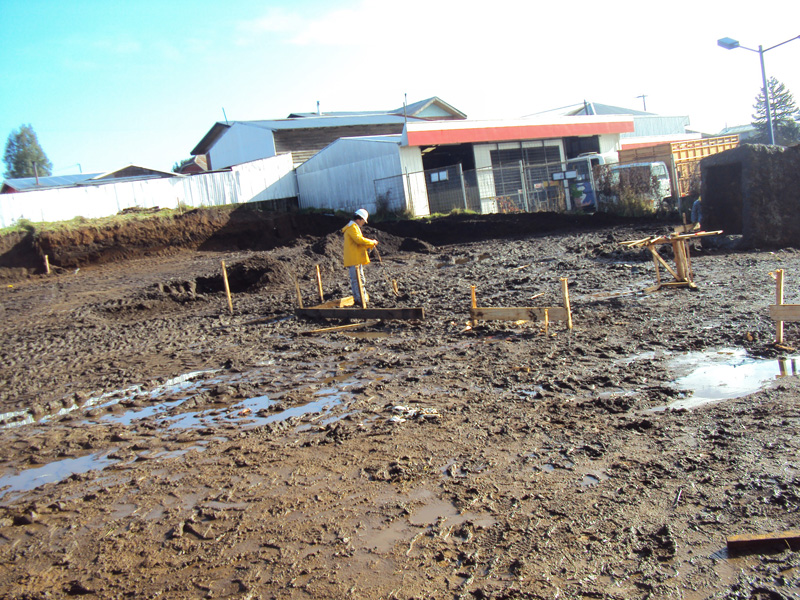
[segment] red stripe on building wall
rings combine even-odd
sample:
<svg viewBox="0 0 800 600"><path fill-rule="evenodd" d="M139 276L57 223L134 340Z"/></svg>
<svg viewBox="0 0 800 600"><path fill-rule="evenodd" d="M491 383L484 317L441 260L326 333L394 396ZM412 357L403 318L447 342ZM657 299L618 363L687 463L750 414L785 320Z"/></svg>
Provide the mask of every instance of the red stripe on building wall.
<svg viewBox="0 0 800 600"><path fill-rule="evenodd" d="M632 121L623 121L619 122L522 125L517 126L458 129L423 130L417 131L411 130L407 132L408 146L420 146L471 143L513 141L560 138L571 136L582 136L634 132L634 126Z"/></svg>

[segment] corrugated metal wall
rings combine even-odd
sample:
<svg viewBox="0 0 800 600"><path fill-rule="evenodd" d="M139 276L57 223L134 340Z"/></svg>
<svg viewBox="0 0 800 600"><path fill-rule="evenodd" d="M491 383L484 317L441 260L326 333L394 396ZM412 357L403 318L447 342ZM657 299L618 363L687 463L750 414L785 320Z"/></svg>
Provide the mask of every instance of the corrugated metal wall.
<svg viewBox="0 0 800 600"><path fill-rule="evenodd" d="M255 125L243 123L235 123L230 127L209 152L209 168L216 170L277 155L272 131Z"/></svg>
<svg viewBox="0 0 800 600"><path fill-rule="evenodd" d="M282 155L237 166L230 171L169 178L122 182L93 186L62 188L0 195L0 227L6 227L23 218L36 222L69 220L77 216L96 218L115 214L126 208L136 207L145 208L176 208L179 203L193 207L222 205L297 197L297 184L290 155Z"/></svg>
<svg viewBox="0 0 800 600"><path fill-rule="evenodd" d="M675 134L684 134L687 126L689 125L689 118L686 116L634 116L634 132L620 134L620 139Z"/></svg>
<svg viewBox="0 0 800 600"><path fill-rule="evenodd" d="M353 139L340 139L329 146L323 153L316 156L297 168L297 178L301 208L327 208L337 210L353 211L359 208L364 208L373 213L377 207L374 181L379 178L397 174L400 170L399 143Z"/></svg>

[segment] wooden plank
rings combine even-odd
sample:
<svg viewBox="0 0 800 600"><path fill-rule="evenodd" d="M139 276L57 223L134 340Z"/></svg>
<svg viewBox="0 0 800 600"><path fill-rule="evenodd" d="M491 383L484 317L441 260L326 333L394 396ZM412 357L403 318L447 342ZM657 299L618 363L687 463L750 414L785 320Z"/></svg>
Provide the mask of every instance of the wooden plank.
<svg viewBox="0 0 800 600"><path fill-rule="evenodd" d="M794 550L800 549L800 530L790 530L783 532L760 534L748 534L729 536L727 540L728 555L735 556L746 554L765 552L777 552L789 549Z"/></svg>
<svg viewBox="0 0 800 600"><path fill-rule="evenodd" d="M369 327L375 325L380 321L374 320L372 321L367 321L360 323L356 323L323 328L302 332L301 335L311 335L323 333L328 333L349 330L360 328Z"/></svg>
<svg viewBox="0 0 800 600"><path fill-rule="evenodd" d="M569 316L567 310L563 307L478 307L470 309L470 316L473 321L478 320L502 320L515 321L519 320L532 321L544 320L546 309L549 322L556 321L568 321Z"/></svg>
<svg viewBox="0 0 800 600"><path fill-rule="evenodd" d="M621 245L629 247L644 245L650 242L653 238L653 235L645 238L640 239L620 242L620 246Z"/></svg>
<svg viewBox="0 0 800 600"><path fill-rule="evenodd" d="M693 233L681 234L673 236L672 235L672 239L682 239L680 240L692 239L701 237L705 237L722 234L724 230L706 232L708 231L698 231Z"/></svg>
<svg viewBox="0 0 800 600"><path fill-rule="evenodd" d="M676 267L676 279L679 281L687 281L688 279L686 273L682 250L683 242L679 240L673 240L671 244L673 251L673 255Z"/></svg>
<svg viewBox="0 0 800 600"><path fill-rule="evenodd" d="M348 296L343 298L329 301L325 302L321 304L310 307L309 308L319 309L324 308L338 308L354 306L354 300L353 296Z"/></svg>
<svg viewBox="0 0 800 600"><path fill-rule="evenodd" d="M420 307L416 308L308 308L296 309L296 315L314 318L355 319L411 320L420 320L424 319L424 308Z"/></svg>
<svg viewBox="0 0 800 600"><path fill-rule="evenodd" d="M680 280L677 274L664 260L652 246L648 246L648 248L651 252L655 260L657 260L676 280Z"/></svg>
<svg viewBox="0 0 800 600"><path fill-rule="evenodd" d="M780 305L769 305L771 319L775 321L800 321L800 305L792 304L784 304Z"/></svg>

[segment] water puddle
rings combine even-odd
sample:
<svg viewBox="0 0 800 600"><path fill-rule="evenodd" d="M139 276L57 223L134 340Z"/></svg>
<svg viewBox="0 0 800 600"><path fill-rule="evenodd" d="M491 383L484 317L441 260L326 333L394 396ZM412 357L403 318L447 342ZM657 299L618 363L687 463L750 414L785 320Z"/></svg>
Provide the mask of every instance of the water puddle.
<svg viewBox="0 0 800 600"><path fill-rule="evenodd" d="M0 414L0 430L9 428L38 423L45 424L60 417L80 409L87 411L94 409L108 409L121 403L141 401L147 401L163 397L172 397L189 392L201 384L194 380L217 372L217 370L190 372L168 380L150 391L145 391L142 386L134 386L101 394L90 398L80 405L74 404L44 415L36 419L30 411L16 411ZM130 424L123 419L117 422ZM155 411L157 407L151 407L150 412Z"/></svg>
<svg viewBox="0 0 800 600"><path fill-rule="evenodd" d="M675 401L664 407L660 407L653 410L676 409L691 409L705 404L749 395L767 387L769 383L779 378L792 376L797 377L799 373L800 355L777 359L761 359L748 356L744 349L724 349L722 350L690 353L676 357L670 361L670 367L681 376L673 382L677 389L686 391L690 396Z"/></svg>
<svg viewBox="0 0 800 600"><path fill-rule="evenodd" d="M580 482L580 486L584 488L592 487L609 478L608 476L601 472L597 471L593 471L585 474Z"/></svg>
<svg viewBox="0 0 800 600"><path fill-rule="evenodd" d="M313 414L319 414L321 418L329 414L331 410L342 403L347 392L333 388L325 388L315 393L316 399L303 405L291 407L265 416L265 413L278 402L266 396L260 396L248 399L234 405L229 409L223 410L199 411L186 413L181 415L164 417L160 423L166 424L168 429L190 429L204 427L217 427L235 422L242 428L250 428L267 425L271 423L303 418ZM332 422L337 419L327 419L326 423Z"/></svg>
<svg viewBox="0 0 800 600"><path fill-rule="evenodd" d="M68 406L36 419L31 411L17 411L0 415L0 429L25 425L35 428L49 427L56 417L77 410L87 411L86 417L96 425L114 425L135 426L143 422L166 430L212 428L220 430L214 440L225 440L224 431L231 428L252 428L285 421L291 423L287 433L310 429L315 424L330 424L353 412L334 412L335 408L352 400L354 388L366 380L349 372L342 372L341 365L297 364L291 378L281 377L284 368L273 361L245 372L230 372L218 370L195 371L172 378L149 390L136 386L97 395L78 405ZM103 469L120 461L116 454L121 448L115 448L104 453L62 460L0 477L0 498L10 492L25 492L51 482L58 482L74 474ZM239 384L269 389L270 393L235 401L215 398L216 388L228 386L235 390ZM146 455L138 454L137 459L176 459L194 449L203 450L208 438L177 449L156 451ZM280 404L286 392L298 393L305 403L284 407ZM196 408L185 403L196 399L199 404Z"/></svg>
<svg viewBox="0 0 800 600"><path fill-rule="evenodd" d="M83 457L66 459L35 468L24 470L17 474L11 474L0 477L0 498L10 492L26 491L34 489L48 483L60 481L76 473L85 473L92 470L102 470L118 461L108 457L116 450L111 450L100 454L87 455Z"/></svg>

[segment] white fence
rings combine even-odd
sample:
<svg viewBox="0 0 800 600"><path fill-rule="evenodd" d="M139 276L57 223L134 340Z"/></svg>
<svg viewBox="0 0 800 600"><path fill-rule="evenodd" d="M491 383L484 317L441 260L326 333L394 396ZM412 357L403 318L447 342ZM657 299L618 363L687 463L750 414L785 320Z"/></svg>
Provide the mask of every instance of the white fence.
<svg viewBox="0 0 800 600"><path fill-rule="evenodd" d="M299 194L291 154L284 154L235 166L228 171L158 179L152 179L73 187L59 188L0 195L0 227L8 227L21 218L36 222L69 220L77 216L92 218L108 216L132 207L149 208L177 208L179 204L196 207L296 198Z"/></svg>

